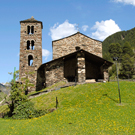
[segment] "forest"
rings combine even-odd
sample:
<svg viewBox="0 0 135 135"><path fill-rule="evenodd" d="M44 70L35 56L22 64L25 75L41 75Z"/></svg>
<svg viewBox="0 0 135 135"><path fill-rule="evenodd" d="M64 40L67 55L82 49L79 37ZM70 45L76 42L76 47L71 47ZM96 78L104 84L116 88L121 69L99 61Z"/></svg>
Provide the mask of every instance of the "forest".
<svg viewBox="0 0 135 135"><path fill-rule="evenodd" d="M103 52L103 58L112 62L114 62L113 66L109 69L109 76L112 78L116 78L116 61L114 61L114 58L118 58L117 61L118 65L118 69L119 77L122 79L129 79L134 78L135 72L135 28L132 29L127 31L124 31L118 32L108 37L104 40L102 44Z"/></svg>

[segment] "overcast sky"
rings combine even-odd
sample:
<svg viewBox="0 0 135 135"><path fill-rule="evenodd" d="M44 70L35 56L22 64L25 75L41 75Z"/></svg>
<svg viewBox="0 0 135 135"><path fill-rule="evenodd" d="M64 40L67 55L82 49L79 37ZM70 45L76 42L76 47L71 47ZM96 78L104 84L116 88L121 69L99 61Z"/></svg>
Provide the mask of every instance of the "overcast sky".
<svg viewBox="0 0 135 135"><path fill-rule="evenodd" d="M42 38L43 58L43 63L47 62L52 60L52 40L59 39L70 35L75 33L79 30L82 33L92 38L102 41L110 35L116 32L131 29L135 27L135 0L0 0L0 82L9 82L12 78L12 76L8 75L8 72L13 72L15 66L18 71L19 67L20 31L20 21L31 18L33 15L35 19L43 22Z"/></svg>

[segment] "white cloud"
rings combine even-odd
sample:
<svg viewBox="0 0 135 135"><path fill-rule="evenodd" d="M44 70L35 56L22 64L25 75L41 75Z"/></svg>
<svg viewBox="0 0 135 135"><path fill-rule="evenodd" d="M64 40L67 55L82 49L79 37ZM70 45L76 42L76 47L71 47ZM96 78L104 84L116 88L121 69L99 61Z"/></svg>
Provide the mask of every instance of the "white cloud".
<svg viewBox="0 0 135 135"><path fill-rule="evenodd" d="M83 31L85 31L90 27L87 25L83 25L82 27Z"/></svg>
<svg viewBox="0 0 135 135"><path fill-rule="evenodd" d="M109 20L98 22L98 20L92 28L94 30L96 30L96 32L92 33L92 37L96 39L103 40L110 35L115 33L119 31L121 31L121 30L117 24L116 24L114 20L111 19Z"/></svg>
<svg viewBox="0 0 135 135"><path fill-rule="evenodd" d="M55 25L54 23L54 26L50 28L50 32L49 35L51 36L52 40L55 40L60 39L73 34L77 32L77 28L76 27L77 25L76 24L72 24L68 22L68 21L67 19L64 23L60 24L56 23Z"/></svg>
<svg viewBox="0 0 135 135"><path fill-rule="evenodd" d="M48 56L51 54L48 50L44 49L42 49L42 56L46 58L44 59L47 60Z"/></svg>
<svg viewBox="0 0 135 135"><path fill-rule="evenodd" d="M115 2L120 2L125 4L129 4L135 6L135 0L112 0Z"/></svg>

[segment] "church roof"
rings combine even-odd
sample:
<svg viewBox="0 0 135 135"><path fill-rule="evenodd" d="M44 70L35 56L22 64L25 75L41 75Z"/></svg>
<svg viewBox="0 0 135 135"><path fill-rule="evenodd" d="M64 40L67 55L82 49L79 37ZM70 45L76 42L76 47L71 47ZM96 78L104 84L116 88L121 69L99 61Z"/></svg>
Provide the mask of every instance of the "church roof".
<svg viewBox="0 0 135 135"><path fill-rule="evenodd" d="M55 62L59 60L64 59L64 60L69 58L76 57L76 54L79 53L85 53L85 59L89 60L94 63L97 63L95 64L101 66L102 65L106 65L108 67L112 65L113 65L113 63L102 58L93 54L86 51L82 49L81 49L77 51L69 54L61 57L48 62L41 65L40 67L51 64L53 62Z"/></svg>
<svg viewBox="0 0 135 135"><path fill-rule="evenodd" d="M42 22L35 19L34 19L33 15L30 19L28 19L20 21L20 23L37 23L35 22L40 23L41 23L42 28L43 30L43 26Z"/></svg>
<svg viewBox="0 0 135 135"><path fill-rule="evenodd" d="M55 40L51 41L54 42L68 38L78 34L80 34L91 39L102 43L102 41L97 40L90 37L79 32L77 32L71 35L60 39Z"/></svg>

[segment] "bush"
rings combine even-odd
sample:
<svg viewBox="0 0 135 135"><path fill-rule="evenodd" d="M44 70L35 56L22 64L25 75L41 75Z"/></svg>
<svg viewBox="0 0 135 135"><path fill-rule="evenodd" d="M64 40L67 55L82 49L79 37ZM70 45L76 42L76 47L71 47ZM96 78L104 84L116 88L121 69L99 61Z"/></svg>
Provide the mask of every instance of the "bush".
<svg viewBox="0 0 135 135"><path fill-rule="evenodd" d="M37 110L34 108L34 104L30 101L25 101L27 102L20 102L20 104L18 104L18 106L14 109L13 114L11 118L16 119L28 119L41 116L46 114L48 112L45 110ZM6 119L8 116L5 116Z"/></svg>
<svg viewBox="0 0 135 135"><path fill-rule="evenodd" d="M47 111L40 110L36 110L34 107L34 105L29 99L28 101L28 96L25 94L28 88L29 87L34 85L32 84L31 84L28 78L28 75L31 75L31 73L26 73L26 77L25 78L21 78L22 82L23 83L18 83L13 80L11 82L12 87L11 88L9 100L11 101L7 101L8 105L10 111L6 114L5 118L10 118L10 117L14 119L27 119L31 118L38 117L47 113ZM14 73L15 77L17 73L19 73L18 71Z"/></svg>

